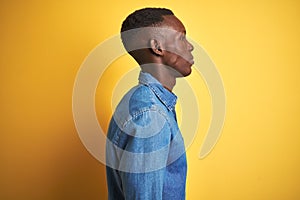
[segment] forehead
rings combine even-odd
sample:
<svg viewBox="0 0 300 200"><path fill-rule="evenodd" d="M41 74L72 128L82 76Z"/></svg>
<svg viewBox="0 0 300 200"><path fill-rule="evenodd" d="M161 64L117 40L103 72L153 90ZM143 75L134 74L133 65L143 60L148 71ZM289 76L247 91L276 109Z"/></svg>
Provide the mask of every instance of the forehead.
<svg viewBox="0 0 300 200"><path fill-rule="evenodd" d="M162 23L162 26L165 26L179 32L184 33L186 32L185 28L183 24L176 16L172 15L165 15L167 16L163 16L164 20Z"/></svg>

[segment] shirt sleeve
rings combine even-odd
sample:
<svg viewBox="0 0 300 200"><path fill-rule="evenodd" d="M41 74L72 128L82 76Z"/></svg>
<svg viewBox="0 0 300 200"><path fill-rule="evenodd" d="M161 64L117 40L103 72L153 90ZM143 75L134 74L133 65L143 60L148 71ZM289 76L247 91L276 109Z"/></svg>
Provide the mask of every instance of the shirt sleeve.
<svg viewBox="0 0 300 200"><path fill-rule="evenodd" d="M123 129L127 132L122 131L119 140L119 145L123 146L124 151L120 156L120 160L119 171L122 184L122 187L125 199L136 200L159 200L163 198L163 189L166 176L166 170L169 152L169 147L171 140L171 129L166 117L161 113L157 111L153 112L147 111L149 112L143 112L138 115L134 116L132 120L128 125L131 129Z"/></svg>

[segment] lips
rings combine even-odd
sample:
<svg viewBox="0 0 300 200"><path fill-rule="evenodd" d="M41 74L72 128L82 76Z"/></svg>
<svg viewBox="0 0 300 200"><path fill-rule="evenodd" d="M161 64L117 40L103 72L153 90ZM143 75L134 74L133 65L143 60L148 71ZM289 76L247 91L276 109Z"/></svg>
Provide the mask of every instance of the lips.
<svg viewBox="0 0 300 200"><path fill-rule="evenodd" d="M188 61L189 63L194 64L194 60L193 55Z"/></svg>
<svg viewBox="0 0 300 200"><path fill-rule="evenodd" d="M182 56L183 59L187 62L193 65L194 63L194 59L193 55L190 54L186 56Z"/></svg>

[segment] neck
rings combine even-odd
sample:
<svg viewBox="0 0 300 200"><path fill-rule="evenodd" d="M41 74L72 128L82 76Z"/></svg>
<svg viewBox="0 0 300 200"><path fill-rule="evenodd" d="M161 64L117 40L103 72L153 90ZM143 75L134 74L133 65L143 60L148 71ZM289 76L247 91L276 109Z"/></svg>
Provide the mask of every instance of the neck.
<svg viewBox="0 0 300 200"><path fill-rule="evenodd" d="M157 64L151 63L153 64L145 64L141 66L143 72L146 72L150 74L160 82L163 86L165 88L171 92L172 92L173 88L174 87L176 83L176 79L175 76L172 75L172 71L170 71L169 67L165 66L161 64Z"/></svg>

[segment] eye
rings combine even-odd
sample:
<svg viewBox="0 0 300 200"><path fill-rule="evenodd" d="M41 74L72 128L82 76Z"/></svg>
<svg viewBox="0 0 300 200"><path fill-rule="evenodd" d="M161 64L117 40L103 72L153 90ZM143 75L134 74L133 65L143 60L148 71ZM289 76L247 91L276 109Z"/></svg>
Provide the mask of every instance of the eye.
<svg viewBox="0 0 300 200"><path fill-rule="evenodd" d="M185 34L184 36L183 34L180 38L180 40L185 40L186 38Z"/></svg>

